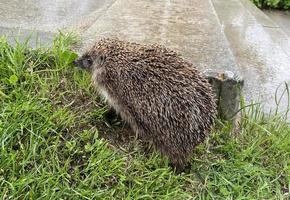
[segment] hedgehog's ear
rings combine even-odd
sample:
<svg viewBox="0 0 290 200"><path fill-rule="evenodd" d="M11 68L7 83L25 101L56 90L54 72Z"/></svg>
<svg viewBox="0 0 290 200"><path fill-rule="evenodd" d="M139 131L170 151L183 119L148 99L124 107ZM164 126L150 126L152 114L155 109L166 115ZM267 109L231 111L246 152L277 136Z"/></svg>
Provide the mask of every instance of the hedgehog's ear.
<svg viewBox="0 0 290 200"><path fill-rule="evenodd" d="M99 65L103 65L106 59L106 55L102 54L100 54L99 57L98 61L99 59Z"/></svg>

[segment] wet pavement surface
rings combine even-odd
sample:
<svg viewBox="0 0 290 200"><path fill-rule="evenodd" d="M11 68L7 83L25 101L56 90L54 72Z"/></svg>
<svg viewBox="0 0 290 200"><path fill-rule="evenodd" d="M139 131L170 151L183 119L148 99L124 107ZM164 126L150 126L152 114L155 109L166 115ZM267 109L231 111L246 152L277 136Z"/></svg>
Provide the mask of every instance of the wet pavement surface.
<svg viewBox="0 0 290 200"><path fill-rule="evenodd" d="M85 43L85 47L102 37L115 36L129 40L144 43L160 43L177 51L182 54L185 58L194 63L196 67L202 70L209 68L224 70L236 70L236 65L224 34L220 26L214 10L210 1L190 0L192 1L182 0L177 1L161 0L148 1L142 0L118 0L111 6L109 10L96 21L83 35L82 41Z"/></svg>
<svg viewBox="0 0 290 200"><path fill-rule="evenodd" d="M238 70L245 80L245 93L248 100L252 99L264 103L266 111L267 110L276 108L275 99L275 93L280 84L287 81L290 85L290 41L286 34L281 29L281 28L260 13L261 11L256 8L248 1L213 0L213 3L233 53L237 62ZM281 101L280 111L285 110L288 102L286 95ZM277 97L281 96L282 86L278 92Z"/></svg>
<svg viewBox="0 0 290 200"><path fill-rule="evenodd" d="M264 102L268 109L275 107L274 96L277 87L284 81L290 81L290 42L288 29L268 18L247 0L162 0L149 1L145 0L53 0L49 1L43 0L9 0L0 0L0 34L8 34L11 39L19 32L23 39L32 31L44 41L50 42L58 29L72 30L81 34L82 43L76 49L81 53L94 42L104 37L114 36L133 41L145 43L161 43L177 51L201 70L210 68L220 70L230 70L243 76L245 80L245 98ZM283 107L287 106L287 101L283 100Z"/></svg>
<svg viewBox="0 0 290 200"><path fill-rule="evenodd" d="M271 10L263 10L264 13L271 19L281 27L288 35L290 38L290 11Z"/></svg>
<svg viewBox="0 0 290 200"><path fill-rule="evenodd" d="M44 0L0 0L0 25L4 27L11 28L22 28L34 30L50 31L54 32L58 29L74 25L79 23L83 23L84 18L92 14L97 15L98 10L100 13L104 7L105 9L115 1L112 0L48 0L50 1Z"/></svg>
<svg viewBox="0 0 290 200"><path fill-rule="evenodd" d="M52 43L55 36L55 33L51 32L40 31L38 30L33 30L33 32L30 30L15 28L8 28L0 26L0 36L3 35L5 35L10 43L10 44L14 45L16 42L16 40L23 42L27 40L27 38L31 38L29 40L29 45L33 47L36 47L40 45L47 45Z"/></svg>
<svg viewBox="0 0 290 200"><path fill-rule="evenodd" d="M75 0L23 0L0 0L0 34L7 34L11 40L15 36L20 37L20 40L22 40L33 31L32 39L39 38L44 42L51 42L54 35L58 30L69 29L85 29L101 15L115 0L81 0L83 1Z"/></svg>

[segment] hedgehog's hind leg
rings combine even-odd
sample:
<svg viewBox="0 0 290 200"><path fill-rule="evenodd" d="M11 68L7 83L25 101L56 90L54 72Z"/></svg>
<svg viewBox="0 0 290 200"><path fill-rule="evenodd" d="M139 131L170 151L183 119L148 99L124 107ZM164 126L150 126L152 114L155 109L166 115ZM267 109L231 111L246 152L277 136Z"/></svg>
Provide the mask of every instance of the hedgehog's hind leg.
<svg viewBox="0 0 290 200"><path fill-rule="evenodd" d="M182 154L177 154L176 152L172 153L170 153L166 152L165 154L168 158L170 163L169 164L170 167L174 170L176 174L179 174L183 172L187 173L189 172L191 168L191 164L189 160L188 159L189 156L185 156L187 155L186 153Z"/></svg>
<svg viewBox="0 0 290 200"><path fill-rule="evenodd" d="M186 149L182 147L184 145L180 144L179 145L175 142L171 141L164 142L166 141L160 141L156 139L153 141L156 149L164 156L168 157L170 164L169 162L169 166L175 171L175 173L179 174L182 172L188 172L191 168L191 164L189 161L190 156L192 152L188 149ZM168 143L170 144L165 144Z"/></svg>

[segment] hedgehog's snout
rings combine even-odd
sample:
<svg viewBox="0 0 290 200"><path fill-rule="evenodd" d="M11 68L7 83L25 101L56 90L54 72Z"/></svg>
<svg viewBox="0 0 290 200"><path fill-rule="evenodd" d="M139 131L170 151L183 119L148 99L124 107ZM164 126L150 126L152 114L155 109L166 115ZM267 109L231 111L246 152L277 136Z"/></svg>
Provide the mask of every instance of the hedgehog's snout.
<svg viewBox="0 0 290 200"><path fill-rule="evenodd" d="M78 66L78 60L74 60L72 63L73 65Z"/></svg>
<svg viewBox="0 0 290 200"><path fill-rule="evenodd" d="M74 61L73 62L74 65L82 69L90 70L92 66L93 62L92 58L89 56L84 56L80 57L79 59L77 59Z"/></svg>

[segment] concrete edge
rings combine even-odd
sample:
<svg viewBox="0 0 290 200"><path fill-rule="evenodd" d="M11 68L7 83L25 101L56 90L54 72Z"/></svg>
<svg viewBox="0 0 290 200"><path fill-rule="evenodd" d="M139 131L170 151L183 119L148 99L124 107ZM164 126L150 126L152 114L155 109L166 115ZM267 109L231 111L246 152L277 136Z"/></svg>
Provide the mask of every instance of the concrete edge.
<svg viewBox="0 0 290 200"><path fill-rule="evenodd" d="M98 10L95 11L85 16L84 16L76 22L71 25L72 26L68 28L68 27L64 29L65 31L74 32L78 34L80 34L83 32L84 32L89 29L91 25L95 23L100 18L102 14L112 7L118 0L114 0L113 2L103 7L102 9Z"/></svg>

